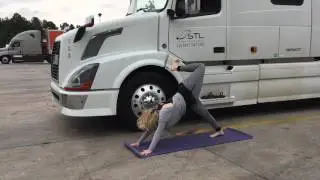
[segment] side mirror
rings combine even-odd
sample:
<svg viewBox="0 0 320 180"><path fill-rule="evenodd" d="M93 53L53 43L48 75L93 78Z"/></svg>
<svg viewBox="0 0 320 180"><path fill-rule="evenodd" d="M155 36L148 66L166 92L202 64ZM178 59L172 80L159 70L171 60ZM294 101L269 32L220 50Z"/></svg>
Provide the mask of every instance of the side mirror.
<svg viewBox="0 0 320 180"><path fill-rule="evenodd" d="M167 15L168 15L170 20L173 20L174 19L175 11L171 9L168 9L167 11Z"/></svg>
<svg viewBox="0 0 320 180"><path fill-rule="evenodd" d="M88 16L85 21L85 27L92 27L94 24L94 16L92 15L93 16Z"/></svg>

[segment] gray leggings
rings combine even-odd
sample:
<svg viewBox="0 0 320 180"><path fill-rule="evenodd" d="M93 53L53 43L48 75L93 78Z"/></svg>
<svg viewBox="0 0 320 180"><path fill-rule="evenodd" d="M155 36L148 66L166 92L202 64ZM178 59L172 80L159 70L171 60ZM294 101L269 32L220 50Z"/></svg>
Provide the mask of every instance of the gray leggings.
<svg viewBox="0 0 320 180"><path fill-rule="evenodd" d="M196 99L197 102L191 106L191 109L203 119L207 121L212 127L214 130L219 131L221 128L219 124L217 122L199 100L199 97L203 83L204 74L205 72L205 68L204 64L200 63L193 63L185 66L181 66L181 71L192 72L192 74L182 82L185 86L187 88L191 91Z"/></svg>

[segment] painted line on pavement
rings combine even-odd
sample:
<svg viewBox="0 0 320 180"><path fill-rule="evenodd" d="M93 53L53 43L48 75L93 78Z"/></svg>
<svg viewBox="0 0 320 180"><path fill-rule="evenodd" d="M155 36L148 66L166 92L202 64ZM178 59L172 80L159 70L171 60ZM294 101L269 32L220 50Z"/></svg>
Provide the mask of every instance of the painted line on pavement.
<svg viewBox="0 0 320 180"><path fill-rule="evenodd" d="M244 122L224 125L225 128L229 128L238 129L248 128L260 125L269 125L284 124L294 122L298 122L305 121L314 120L318 117L320 121L320 113L316 113L316 114L309 115L293 116L288 117L283 119L282 118L276 119L270 119L252 120L244 120ZM212 130L212 128L200 128L195 130L195 132L200 133L207 132L211 132Z"/></svg>
<svg viewBox="0 0 320 180"><path fill-rule="evenodd" d="M298 122L312 120L316 118L319 118L320 120L320 114L316 114L318 115L304 116L292 116L287 118L281 119L273 119L275 120L268 119L260 120L252 122L252 121L236 124L227 125L227 127L233 128L237 128L241 129L242 128L246 128L255 126L260 125L284 124L292 122Z"/></svg>

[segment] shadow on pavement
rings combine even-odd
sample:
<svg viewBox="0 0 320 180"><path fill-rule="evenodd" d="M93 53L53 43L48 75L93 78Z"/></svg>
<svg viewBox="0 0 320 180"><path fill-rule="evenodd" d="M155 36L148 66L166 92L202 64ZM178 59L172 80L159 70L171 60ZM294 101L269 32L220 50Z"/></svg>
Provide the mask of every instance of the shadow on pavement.
<svg viewBox="0 0 320 180"><path fill-rule="evenodd" d="M241 117L251 115L259 115L270 114L287 113L300 111L318 109L320 103L319 99L310 99L310 100L288 101L285 102L269 103L254 105L238 107L236 107L221 109L211 110L210 112L216 115L216 116L233 117Z"/></svg>
<svg viewBox="0 0 320 180"><path fill-rule="evenodd" d="M89 137L87 138L96 137L102 137L109 136L118 135L126 133L131 133L120 126L117 122L115 117L95 117L79 118L67 117L62 115L61 114L59 118L60 120L59 131L65 135L71 137Z"/></svg>
<svg viewBox="0 0 320 180"><path fill-rule="evenodd" d="M288 113L307 110L317 110L320 104L319 99L313 99L311 100L306 100L294 101L275 103L269 103L257 105L237 107L210 110L210 113L219 121L230 121L227 119L238 118L244 118L250 116L262 116L268 114L273 114ZM73 118L61 116L63 125L65 129L64 131L73 136L103 136L120 134L127 133L133 133L120 126L117 122L115 117L105 117L83 118ZM182 123L196 123L201 122L197 116L193 114L188 114L187 117L183 118ZM72 134L68 133L72 132Z"/></svg>
<svg viewBox="0 0 320 180"><path fill-rule="evenodd" d="M271 114L273 115L287 113L291 113L305 111L316 110L320 107L320 103L319 99L308 99L310 100L306 100L288 101L282 102L268 103L253 105L234 107L217 109L213 109L209 110L209 111L214 118L218 121L222 121L226 122L231 121L236 118L245 118L249 116L261 116ZM196 115L191 113L186 116L183 121L187 123L194 122L196 118L197 120L196 122L205 122L199 120L201 118Z"/></svg>

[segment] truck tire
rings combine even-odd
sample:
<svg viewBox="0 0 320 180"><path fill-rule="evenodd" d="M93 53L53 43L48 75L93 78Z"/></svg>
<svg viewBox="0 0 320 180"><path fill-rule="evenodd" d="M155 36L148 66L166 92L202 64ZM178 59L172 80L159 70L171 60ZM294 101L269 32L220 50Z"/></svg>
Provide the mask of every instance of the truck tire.
<svg viewBox="0 0 320 180"><path fill-rule="evenodd" d="M160 102L164 102L173 95L176 89L176 83L165 76L155 72L139 72L126 82L120 90L118 98L118 103L117 110L118 120L121 126L131 131L139 131L136 124L137 120L141 113L143 109L149 108Z"/></svg>
<svg viewBox="0 0 320 180"><path fill-rule="evenodd" d="M0 56L0 60L2 64L9 64L11 60L12 59L8 56L2 56L1 58Z"/></svg>
<svg viewBox="0 0 320 180"><path fill-rule="evenodd" d="M50 64L51 64L51 60L50 59L46 59L47 63Z"/></svg>
<svg viewBox="0 0 320 180"><path fill-rule="evenodd" d="M44 60L49 64L51 64L51 56L49 55L44 55Z"/></svg>

